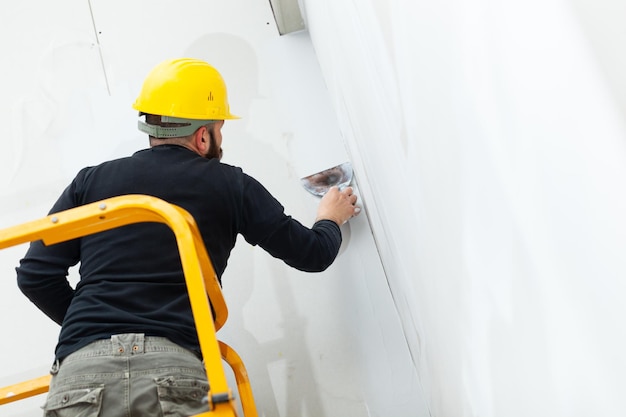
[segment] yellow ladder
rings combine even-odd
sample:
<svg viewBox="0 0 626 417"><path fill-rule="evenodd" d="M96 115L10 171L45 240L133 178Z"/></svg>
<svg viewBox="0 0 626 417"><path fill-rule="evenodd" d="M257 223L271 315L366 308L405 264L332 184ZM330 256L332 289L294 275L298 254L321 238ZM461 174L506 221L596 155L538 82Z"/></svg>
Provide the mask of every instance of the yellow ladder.
<svg viewBox="0 0 626 417"><path fill-rule="evenodd" d="M246 369L241 359L234 350L224 343L217 340L216 333L225 323L228 312L217 277L194 219L186 210L157 198L144 195L125 195L96 202L50 215L41 219L0 230L0 249L42 239L44 244L49 245L134 223L155 222L167 224L174 233L177 242L201 349L210 386L208 394L209 411L194 417L236 416L234 397L228 385L222 361L228 363L234 373L244 416L258 417ZM47 375L27 381L0 388L0 405L12 402L47 392L51 376ZM212 315L211 303L215 312L215 320Z"/></svg>

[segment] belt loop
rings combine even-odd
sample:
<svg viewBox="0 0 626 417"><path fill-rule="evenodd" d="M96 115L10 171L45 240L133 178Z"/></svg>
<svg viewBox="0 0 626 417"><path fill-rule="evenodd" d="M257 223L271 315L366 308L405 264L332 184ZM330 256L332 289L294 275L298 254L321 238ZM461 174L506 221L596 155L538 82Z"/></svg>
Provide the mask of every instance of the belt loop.
<svg viewBox="0 0 626 417"><path fill-rule="evenodd" d="M121 335L112 335L110 339L111 343L111 354L118 356L124 355L126 348L124 343L120 336L123 336Z"/></svg>
<svg viewBox="0 0 626 417"><path fill-rule="evenodd" d="M145 349L145 334L135 334L134 337L131 354L139 354L144 353Z"/></svg>
<svg viewBox="0 0 626 417"><path fill-rule="evenodd" d="M54 375L58 374L60 366L60 362L59 359L55 359L54 363L52 365L50 370L50 374L54 376Z"/></svg>

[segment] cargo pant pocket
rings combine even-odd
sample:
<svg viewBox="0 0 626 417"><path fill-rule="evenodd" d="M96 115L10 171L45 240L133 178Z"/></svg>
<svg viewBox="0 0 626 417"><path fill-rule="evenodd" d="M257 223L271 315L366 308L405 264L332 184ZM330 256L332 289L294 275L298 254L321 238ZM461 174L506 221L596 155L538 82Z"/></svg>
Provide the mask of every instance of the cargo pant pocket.
<svg viewBox="0 0 626 417"><path fill-rule="evenodd" d="M43 407L45 417L99 417L102 403L103 384L94 387L68 388L49 395Z"/></svg>
<svg viewBox="0 0 626 417"><path fill-rule="evenodd" d="M158 399L164 417L170 417L189 416L208 411L208 403L207 398L209 387L206 379L196 378L188 376L168 376L154 379L157 386Z"/></svg>

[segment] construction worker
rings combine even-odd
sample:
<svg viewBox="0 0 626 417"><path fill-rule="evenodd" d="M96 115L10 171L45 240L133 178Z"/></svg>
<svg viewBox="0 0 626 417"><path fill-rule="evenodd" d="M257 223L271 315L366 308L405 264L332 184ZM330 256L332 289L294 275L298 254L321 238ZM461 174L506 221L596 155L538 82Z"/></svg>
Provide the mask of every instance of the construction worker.
<svg viewBox="0 0 626 417"><path fill-rule="evenodd" d="M16 269L19 288L30 300L61 327L53 365L50 389L44 408L46 416L97 415L101 417L136 416L188 416L207 411L206 395L208 386L178 251L173 234L167 226L155 223L137 223L50 246L34 241ZM140 112L139 129L149 135L150 147L123 158L82 169L52 207L53 213L119 195L142 194L154 196L184 208L195 218L218 277L222 276L238 234L293 267L303 271L323 271L334 261L341 243L340 226L359 212L352 188L332 189L321 199L314 225L310 229L284 213L283 207L261 184L238 168L221 162L222 128L226 120L239 118L230 112L225 83L218 71L205 62L186 58L164 61L148 74L133 108ZM74 290L67 281L68 268L80 263L80 279Z"/></svg>

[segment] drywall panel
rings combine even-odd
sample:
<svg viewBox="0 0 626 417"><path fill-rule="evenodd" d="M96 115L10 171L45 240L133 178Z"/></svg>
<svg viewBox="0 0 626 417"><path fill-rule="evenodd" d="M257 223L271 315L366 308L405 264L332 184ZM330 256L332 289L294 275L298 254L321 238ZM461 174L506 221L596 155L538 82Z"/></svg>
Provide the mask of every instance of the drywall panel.
<svg viewBox="0 0 626 417"><path fill-rule="evenodd" d="M65 151L74 127L90 125L88 120L76 120L73 110L88 105L90 96L104 98L108 94L88 3L80 0L70 0L59 3L31 1L6 2L0 15L0 47L3 52L3 67L0 79L0 123L3 127L0 158L0 228L44 216L67 180L63 166L67 161ZM45 374L51 365L53 350L59 330L57 325L37 311L16 287L14 268L26 249L23 245L0 251L1 281L0 324L3 336L2 359L0 363L0 384L5 385ZM2 416L34 415L43 398L35 398L20 406L7 405L0 410ZM83 136L83 146L93 147L87 130Z"/></svg>
<svg viewBox="0 0 626 417"><path fill-rule="evenodd" d="M3 227L38 217L47 212L47 205L65 181L59 162L62 148L60 136L74 123L67 110L71 103L79 102L88 91L101 89L106 93L101 65L88 6L85 2L77 0L56 4L28 1L7 3L0 18L2 35L0 41L4 62L0 84L2 99L0 103L0 123L3 127L2 144L0 155L0 223ZM0 365L3 374L24 372L36 364L50 362L49 346L56 338L57 326L24 306L29 303L17 295L13 269L16 258L25 250L21 247L0 252L0 259L3 269L0 292L11 299L2 303L3 334L20 335L21 342L6 345L3 351L4 360ZM57 14L76 17L65 22L49 17ZM26 321L32 325L31 331L23 332ZM30 362L29 357L39 357L40 361ZM11 359L23 354L23 360Z"/></svg>
<svg viewBox="0 0 626 417"><path fill-rule="evenodd" d="M626 340L619 318L624 316L626 227L623 214L626 204L623 182L626 177L626 134L623 107L623 57L623 26L618 23L623 2L608 0L596 2L533 1L529 2L451 1L438 2L402 0L388 2L304 1L307 23L351 157L356 165L372 228L432 416L554 416L623 415L626 362L619 348Z"/></svg>
<svg viewBox="0 0 626 417"><path fill-rule="evenodd" d="M2 47L16 61L25 56L33 62L22 70L12 70L12 80L2 85L10 94L5 102L6 123L13 123L4 158L0 228L44 216L62 189L83 166L126 155L147 146L147 137L136 130L136 113L130 107L148 70L163 59L178 56L192 56L211 61L223 74L228 84L232 110L244 118L226 124L224 131L225 162L238 165L257 178L280 199L289 214L310 225L315 217L318 198L308 194L300 185L299 178L350 159L307 32L279 37L268 2L248 1L148 1L94 0L51 6L42 1L28 1L12 7L12 24L0 27ZM426 416L423 400L419 395L417 376L377 251L366 214L341 227L345 238L337 262L322 274L296 272L243 240L236 246L223 281L231 315L220 336L240 353L248 369L261 416ZM51 363L58 328L23 297L15 285L13 270L26 247L0 251L0 269L3 275L0 326L13 343L3 343L0 381L2 385L45 373ZM0 408L0 415L18 417L37 415L43 396ZM9 40L14 33L27 33L33 43L14 43ZM32 11L42 10L40 25L32 25Z"/></svg>

